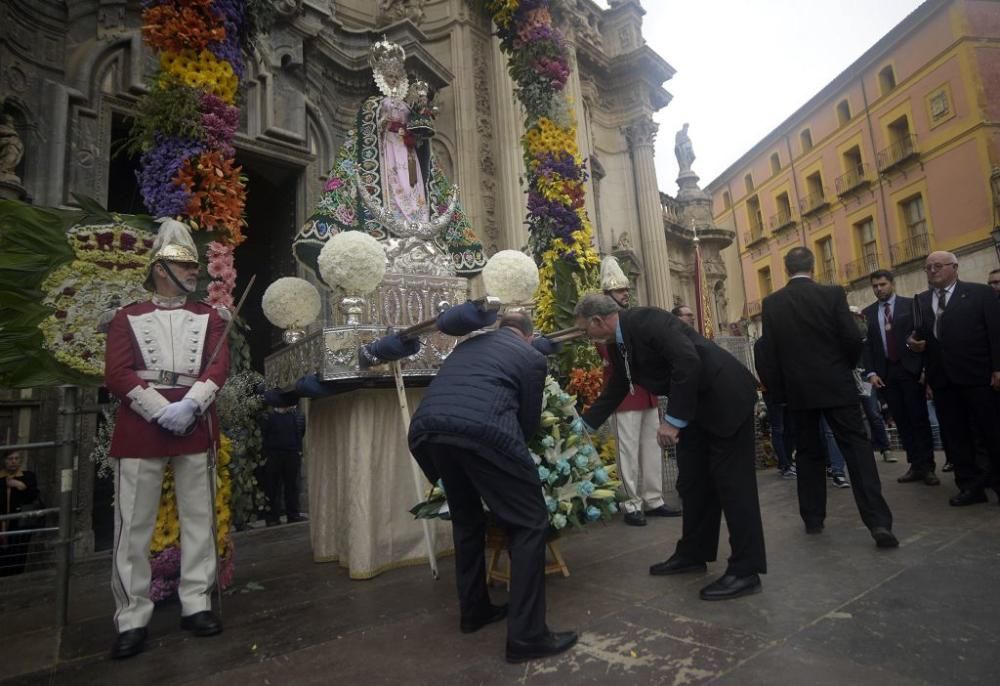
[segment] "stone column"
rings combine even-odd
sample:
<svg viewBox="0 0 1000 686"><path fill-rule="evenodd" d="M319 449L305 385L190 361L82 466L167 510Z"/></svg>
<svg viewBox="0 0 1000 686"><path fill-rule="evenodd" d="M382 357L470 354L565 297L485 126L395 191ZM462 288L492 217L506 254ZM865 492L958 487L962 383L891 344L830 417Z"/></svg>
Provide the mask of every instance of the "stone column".
<svg viewBox="0 0 1000 686"><path fill-rule="evenodd" d="M639 221L639 230L643 275L648 291L648 304L666 309L672 308L673 296L670 280L670 269L663 217L654 163L654 143L658 127L649 115L645 115L635 120L627 127L626 131L632 162Z"/></svg>
<svg viewBox="0 0 1000 686"><path fill-rule="evenodd" d="M498 182L497 220L500 231L500 248L517 250L528 243L528 231L525 223L526 213L526 190L521 181L525 174L521 142L523 113L513 92L514 84L507 70L507 58L500 50L498 38L492 37L493 80L496 85L496 97L494 103L496 109L497 149L496 163Z"/></svg>

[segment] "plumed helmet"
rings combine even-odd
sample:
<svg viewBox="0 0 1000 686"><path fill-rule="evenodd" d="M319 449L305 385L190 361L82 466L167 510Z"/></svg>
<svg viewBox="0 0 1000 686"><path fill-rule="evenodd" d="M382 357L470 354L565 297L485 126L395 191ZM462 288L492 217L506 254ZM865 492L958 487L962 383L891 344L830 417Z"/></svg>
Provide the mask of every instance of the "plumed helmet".
<svg viewBox="0 0 1000 686"><path fill-rule="evenodd" d="M151 256L143 285L146 290L153 291L155 288L152 277L153 266L159 261L193 264L200 264L197 248L186 224L171 218L163 218L156 220L161 224L154 240Z"/></svg>
<svg viewBox="0 0 1000 686"><path fill-rule="evenodd" d="M600 272L601 286L602 290L607 291L630 288L629 280L621 268L616 258L612 256L607 256L601 261Z"/></svg>

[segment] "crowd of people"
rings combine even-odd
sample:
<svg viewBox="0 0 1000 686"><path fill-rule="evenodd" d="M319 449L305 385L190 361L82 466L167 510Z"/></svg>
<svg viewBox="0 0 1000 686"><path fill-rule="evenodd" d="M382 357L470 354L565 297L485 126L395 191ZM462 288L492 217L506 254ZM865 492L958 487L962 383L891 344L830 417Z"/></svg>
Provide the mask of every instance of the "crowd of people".
<svg viewBox="0 0 1000 686"><path fill-rule="evenodd" d="M945 451L959 488L951 505L962 506L986 501L985 488L1000 488L998 401L1000 386L1000 300L988 286L958 281L958 260L948 252L927 257L928 290L911 300L895 294L893 274L882 270L870 275L876 302L855 317L841 288L817 284L812 278L814 256L803 247L786 254L789 284L763 301L763 336L756 346L756 367L772 419L782 475L796 477L800 512L807 534L821 534L826 514L826 462L847 471L861 517L879 549L897 547L891 510L882 495L875 452L889 454L876 395L883 393L906 452L909 468L899 481L938 485L925 393L935 399ZM755 467L755 427L758 381L738 359L698 333L689 308L630 307L629 281L610 265L601 271L603 292L584 295L574 308L578 330L601 345L607 367L604 388L574 428L593 431L611 419L619 444L618 467L624 490L625 524L642 527L649 516L682 517L682 532L671 556L648 569L655 576L701 573L717 558L722 517L726 519L731 550L724 573L699 591L703 601L729 600L761 591L767 562ZM210 599L218 571L214 547L212 460L219 435L214 400L228 370L225 312L190 299L199 269L197 250L183 226L165 225L158 235L148 273L149 300L120 308L109 325L106 384L123 402L111 446L116 469L116 529L112 579L118 632L111 657L126 658L142 651L151 614L149 551L165 465L172 462L183 539L180 582L181 627L200 637L223 631ZM409 435L410 449L431 483L441 480L448 498L454 541L461 632L472 633L491 623L507 619L506 659L518 663L562 653L577 642L574 631L552 632L546 624L544 574L548 514L537 469L526 446L540 423L547 354L554 344L535 335L529 315L511 310L501 318L498 329L460 342L444 362L413 417ZM297 486L303 426L301 416L291 408L271 411L265 422L272 502L277 504L282 479L287 520L299 519ZM493 604L486 587L484 503L509 537L512 568L508 605ZM662 450L676 445L680 512L663 501ZM14 465L7 465L8 492L24 482ZM823 448L825 433L831 437L840 457ZM659 410L658 397L667 398L665 413Z"/></svg>

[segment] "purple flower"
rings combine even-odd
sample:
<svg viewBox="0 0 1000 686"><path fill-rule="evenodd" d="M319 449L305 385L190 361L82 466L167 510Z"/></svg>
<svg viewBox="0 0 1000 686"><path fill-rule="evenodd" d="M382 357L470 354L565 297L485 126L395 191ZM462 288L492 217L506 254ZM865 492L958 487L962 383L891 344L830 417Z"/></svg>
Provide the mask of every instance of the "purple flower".
<svg viewBox="0 0 1000 686"><path fill-rule="evenodd" d="M222 41L210 44L207 48L219 59L229 62L238 78L242 79L245 71L242 49L244 38L243 34L245 14L245 2L241 0L215 0L213 9L221 18L221 22L225 30L225 37Z"/></svg>
<svg viewBox="0 0 1000 686"><path fill-rule="evenodd" d="M231 157L235 152L232 145L232 139L239 124L239 109L226 103L213 93L206 92L201 95L202 125L204 132L206 147L220 149L226 157Z"/></svg>
<svg viewBox="0 0 1000 686"><path fill-rule="evenodd" d="M190 199L188 192L173 181L187 159L199 155L204 147L198 142L190 139L162 136L158 134L155 138L154 146L143 154L140 160L140 170L136 172L146 209L154 216L177 216L185 213Z"/></svg>

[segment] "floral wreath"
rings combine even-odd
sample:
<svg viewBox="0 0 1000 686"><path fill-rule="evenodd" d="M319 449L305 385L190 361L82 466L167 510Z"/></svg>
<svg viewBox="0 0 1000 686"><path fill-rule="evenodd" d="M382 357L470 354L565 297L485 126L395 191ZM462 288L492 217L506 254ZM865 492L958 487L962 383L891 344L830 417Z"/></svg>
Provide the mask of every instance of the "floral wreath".
<svg viewBox="0 0 1000 686"><path fill-rule="evenodd" d="M43 302L53 313L40 323L44 344L57 360L78 371L91 376L103 376L106 333L99 331L99 317L109 309L149 296L142 286L154 235L119 223L75 226L68 231L68 238L76 259L53 270L41 285L45 295Z"/></svg>

